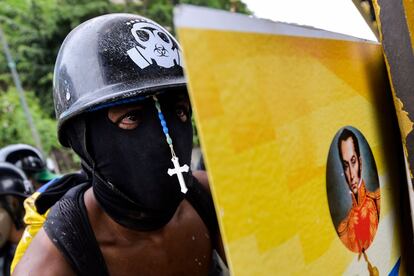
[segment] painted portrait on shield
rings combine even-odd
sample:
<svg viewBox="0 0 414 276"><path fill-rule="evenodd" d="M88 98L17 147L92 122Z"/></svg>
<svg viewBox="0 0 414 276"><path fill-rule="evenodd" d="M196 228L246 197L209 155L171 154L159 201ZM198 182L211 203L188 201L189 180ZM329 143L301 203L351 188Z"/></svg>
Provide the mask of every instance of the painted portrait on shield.
<svg viewBox="0 0 414 276"><path fill-rule="evenodd" d="M376 234L380 217L380 191L378 174L374 158L369 145L362 133L353 127L348 126L340 129L336 134L331 144L328 157L326 179L328 201L330 212L334 226L339 237L342 242L347 248L353 252L365 255L365 251L372 243Z"/></svg>

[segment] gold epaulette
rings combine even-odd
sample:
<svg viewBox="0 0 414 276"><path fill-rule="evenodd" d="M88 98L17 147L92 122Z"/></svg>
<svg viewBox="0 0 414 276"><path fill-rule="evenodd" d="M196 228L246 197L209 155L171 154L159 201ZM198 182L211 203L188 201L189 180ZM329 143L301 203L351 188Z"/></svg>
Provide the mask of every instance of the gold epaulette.
<svg viewBox="0 0 414 276"><path fill-rule="evenodd" d="M366 196L370 198L375 200L379 200L381 198L380 193L380 189L375 190L377 191L371 192L367 190Z"/></svg>
<svg viewBox="0 0 414 276"><path fill-rule="evenodd" d="M337 229L339 236L340 236L344 235L347 231L348 225L348 218L347 218L343 220L342 220Z"/></svg>

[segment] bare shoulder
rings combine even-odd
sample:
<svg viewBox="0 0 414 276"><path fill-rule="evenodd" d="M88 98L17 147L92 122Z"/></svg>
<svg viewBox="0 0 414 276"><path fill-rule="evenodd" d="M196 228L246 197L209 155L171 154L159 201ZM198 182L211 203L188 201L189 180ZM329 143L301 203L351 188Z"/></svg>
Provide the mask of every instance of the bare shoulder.
<svg viewBox="0 0 414 276"><path fill-rule="evenodd" d="M46 276L51 275L61 275L63 276L76 275L73 271L71 267L64 258L63 256L47 236L43 228L42 228L33 239L30 245L20 261L17 265L12 275L42 275Z"/></svg>
<svg viewBox="0 0 414 276"><path fill-rule="evenodd" d="M193 171L193 176L199 181L202 186L210 192L210 187L207 172L202 170L196 170L198 171Z"/></svg>

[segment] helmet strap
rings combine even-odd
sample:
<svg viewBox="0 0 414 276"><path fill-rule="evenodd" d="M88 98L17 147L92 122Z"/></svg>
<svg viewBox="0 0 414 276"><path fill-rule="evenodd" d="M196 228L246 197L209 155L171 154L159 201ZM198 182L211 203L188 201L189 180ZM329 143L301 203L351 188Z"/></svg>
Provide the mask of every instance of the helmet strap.
<svg viewBox="0 0 414 276"><path fill-rule="evenodd" d="M185 195L188 190L188 189L185 183L182 172L187 172L189 171L189 167L186 163L182 166L180 166L178 157L176 156L173 145L172 140L169 134L169 130L164 116L161 110L161 107L157 97L153 94L153 99L155 103L155 106L158 112L158 117L160 121L162 128L166 138L166 141L170 148L172 157L171 161L172 161L174 168L169 168L167 172L169 176L177 175L178 180L180 185L181 191Z"/></svg>
<svg viewBox="0 0 414 276"><path fill-rule="evenodd" d="M87 162L83 161L82 164L85 168L91 172L93 177L94 177L97 179L102 183L108 188L112 191L131 203L136 203L124 193L118 189L110 182L106 180L99 174L95 168L95 163L93 162L91 167Z"/></svg>

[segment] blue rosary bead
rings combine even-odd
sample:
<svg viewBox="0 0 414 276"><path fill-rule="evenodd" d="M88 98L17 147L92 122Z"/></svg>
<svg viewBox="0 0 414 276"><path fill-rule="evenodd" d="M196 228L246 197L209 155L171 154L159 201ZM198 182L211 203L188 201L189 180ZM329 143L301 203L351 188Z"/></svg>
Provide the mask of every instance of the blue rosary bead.
<svg viewBox="0 0 414 276"><path fill-rule="evenodd" d="M155 106L158 112L158 116L160 120L161 125L164 133L166 137L167 143L172 146L172 140L170 136L169 135L169 130L167 126L167 124L164 117L162 112L161 109L160 105L156 96L153 96L153 98L155 102Z"/></svg>

